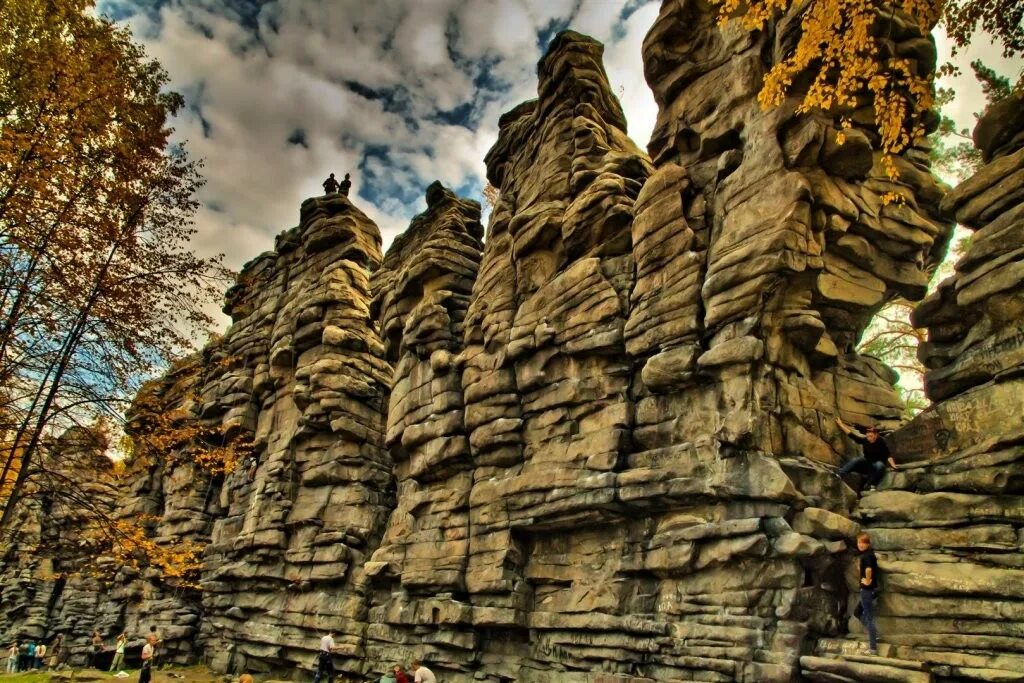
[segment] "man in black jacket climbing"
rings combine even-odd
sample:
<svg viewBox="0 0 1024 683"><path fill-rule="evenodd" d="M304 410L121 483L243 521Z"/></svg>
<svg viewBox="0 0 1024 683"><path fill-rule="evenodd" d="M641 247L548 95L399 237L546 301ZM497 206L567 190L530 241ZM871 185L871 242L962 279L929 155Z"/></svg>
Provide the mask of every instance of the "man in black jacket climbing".
<svg viewBox="0 0 1024 683"><path fill-rule="evenodd" d="M897 467L886 442L880 435L878 427L873 425L867 428L866 433L862 434L837 417L836 422L840 429L853 440L862 446L863 456L851 460L841 467L838 472L840 479L854 470L865 475L865 489L874 488L884 476L887 466L893 469Z"/></svg>

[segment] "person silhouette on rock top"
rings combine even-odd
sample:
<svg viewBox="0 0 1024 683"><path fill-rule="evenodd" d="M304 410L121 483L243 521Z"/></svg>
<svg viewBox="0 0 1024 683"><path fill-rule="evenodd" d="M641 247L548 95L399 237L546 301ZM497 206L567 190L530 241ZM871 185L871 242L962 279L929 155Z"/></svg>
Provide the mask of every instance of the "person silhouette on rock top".
<svg viewBox="0 0 1024 683"><path fill-rule="evenodd" d="M350 178L350 174L346 173L344 177L339 186L338 192L343 195L347 197L352 184Z"/></svg>
<svg viewBox="0 0 1024 683"><path fill-rule="evenodd" d="M322 184L326 194L330 194L335 193L339 191L339 184L335 177L335 173L330 173L329 177Z"/></svg>

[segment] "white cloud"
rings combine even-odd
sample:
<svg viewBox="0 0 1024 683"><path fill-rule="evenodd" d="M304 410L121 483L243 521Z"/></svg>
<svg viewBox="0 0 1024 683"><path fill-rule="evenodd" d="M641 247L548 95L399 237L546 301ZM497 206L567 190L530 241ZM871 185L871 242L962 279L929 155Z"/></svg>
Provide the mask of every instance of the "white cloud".
<svg viewBox="0 0 1024 683"><path fill-rule="evenodd" d="M233 268L273 246L273 236L297 223L300 201L319 192L322 179L330 172L353 174L353 199L380 226L386 247L423 205L423 189L436 178L453 187L475 187L484 183L483 157L496 138L498 116L522 100L536 97L536 65L541 55L540 36L565 25L606 42L605 61L613 91L620 95L634 141L645 148L658 111L643 77L641 45L661 3L614 0L419 0L415 2L344 0L282 0L256 5L252 16L239 17L224 0L171 0L132 17L129 22L150 53L168 68L174 87L186 94L188 106L175 123L180 138L188 138L192 156L205 159L206 186L202 192L196 247L203 254L223 252ZM967 128L981 100L980 89L968 73L953 83L960 93L953 114ZM1008 74L1015 66L1002 64L995 48L978 44L966 53L964 62L978 56ZM154 0L106 0L104 4L122 13L129 3L149 3ZM633 11L624 22L619 19L627 3ZM456 123L454 112L469 116Z"/></svg>
<svg viewBox="0 0 1024 683"><path fill-rule="evenodd" d="M620 98L626 116L630 137L644 150L655 126L658 109L652 93L644 78L642 59L642 41L659 13L659 3L650 2L637 10L625 21L623 37L605 47L605 65L613 92Z"/></svg>

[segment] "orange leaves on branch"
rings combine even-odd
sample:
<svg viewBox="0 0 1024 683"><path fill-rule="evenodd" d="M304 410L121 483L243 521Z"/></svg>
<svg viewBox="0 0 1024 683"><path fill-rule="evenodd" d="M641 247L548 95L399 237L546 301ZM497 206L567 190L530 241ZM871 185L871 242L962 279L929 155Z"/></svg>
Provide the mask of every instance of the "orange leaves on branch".
<svg viewBox="0 0 1024 683"><path fill-rule="evenodd" d="M231 472L247 457L252 453L253 445L250 439L237 435L227 439L216 425L203 424L193 415L182 409L169 409L162 407L153 395L145 395L138 400L135 407L136 419L132 427L130 436L133 459L146 464L158 460L170 463L193 463L212 475L219 475Z"/></svg>
<svg viewBox="0 0 1024 683"><path fill-rule="evenodd" d="M777 59L765 77L759 100L763 107L780 106L787 97L801 96L798 112L817 110L838 114L847 128L853 116L870 108L884 167L891 179L898 176L893 157L922 139L928 132L929 111L935 106L933 84L935 75L928 48L920 43L940 20L957 46L966 46L979 26L1002 42L1006 57L1024 52L1024 4L1018 0L812 0L710 0L718 6L722 22L737 19L747 31L762 31L767 23L788 12L799 12L800 32L795 44ZM863 114L855 118L863 124Z"/></svg>
<svg viewBox="0 0 1024 683"><path fill-rule="evenodd" d="M199 588L199 579L202 567L203 546L191 541L168 544L158 543L148 535L146 525L154 524L160 520L147 514L130 520L114 520L108 524L101 522L92 528L87 536L90 542L95 545L97 554L111 558L113 562L108 568L115 570L125 566L137 569L151 568L159 571L161 578L178 586L188 588ZM101 567L97 565L97 570L102 573Z"/></svg>

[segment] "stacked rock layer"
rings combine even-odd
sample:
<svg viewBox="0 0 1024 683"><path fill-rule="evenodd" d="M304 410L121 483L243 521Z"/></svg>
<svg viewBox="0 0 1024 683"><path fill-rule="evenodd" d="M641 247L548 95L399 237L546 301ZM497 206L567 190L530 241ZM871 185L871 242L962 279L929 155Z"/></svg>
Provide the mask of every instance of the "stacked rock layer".
<svg viewBox="0 0 1024 683"><path fill-rule="evenodd" d="M936 680L1019 681L1024 667L1024 434L1018 414L1024 383L1024 293L1021 260L1024 255L1024 122L1019 115L1024 102L1014 97L991 109L975 129L975 141L986 162L980 171L944 197L943 210L973 232L968 248L956 265L956 272L915 310L914 324L928 329L928 340L918 351L927 369L925 390L935 403L892 436L895 451L906 464L883 489L862 498L855 514L873 537L884 580L880 603L879 629L891 658L924 662ZM849 650L831 643L822 649L834 652Z"/></svg>
<svg viewBox="0 0 1024 683"><path fill-rule="evenodd" d="M119 590L142 596L122 618L97 625L111 632L167 609L181 658L204 657L216 670L292 671L310 666L321 634L334 630L341 670L364 676L418 656L447 680L645 679L722 681L897 680L993 676L1018 662L1013 636L991 614L1015 620L1020 561L1019 477L1014 474L1019 436L1007 426L1017 382L1019 193L1019 131L985 128L986 170L947 197L929 171L927 149L914 147L895 159L899 180L885 174L868 108L841 113L853 126L838 143L839 117L797 113L796 100L766 111L756 101L764 73L780 59L800 21L794 12L776 21L773 32L749 33L696 2L666 0L644 44L645 71L660 111L648 154L633 144L601 63L601 44L573 32L558 34L538 68L538 97L507 112L486 162L488 179L499 191L484 241L479 206L435 183L426 190L426 208L381 259L377 226L340 194L306 200L297 226L246 267L227 299L231 330L193 361L195 371L169 376L154 390L160 401L231 437L252 438L258 463L218 479L188 466L161 466L137 480L122 515L144 505L159 516L155 537L206 542L201 598L165 603L156 577L123 577ZM953 228L945 214L978 230L956 277L925 302L918 314L930 331L928 390L938 404L893 436L901 460L923 460L862 501L835 476L835 467L856 453L834 422L900 424L895 372L853 349L873 313L895 296L920 299ZM861 523L874 530L887 582L880 623L890 658L865 664L845 658L852 539ZM891 48L930 70L935 46L897 16L886 15ZM40 632L82 628L50 617ZM978 582L952 580L966 560ZM112 592L96 602L121 605L128 595ZM6 623L10 634L29 628L17 615ZM13 585L13 563L2 568L5 586ZM966 618L968 632L946 638Z"/></svg>

